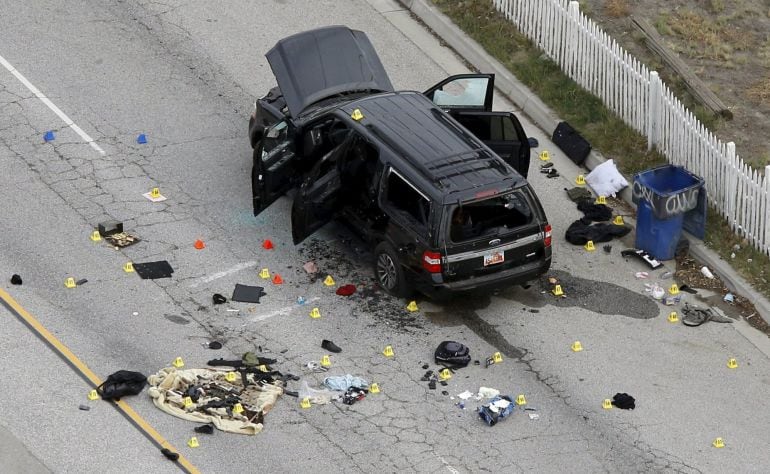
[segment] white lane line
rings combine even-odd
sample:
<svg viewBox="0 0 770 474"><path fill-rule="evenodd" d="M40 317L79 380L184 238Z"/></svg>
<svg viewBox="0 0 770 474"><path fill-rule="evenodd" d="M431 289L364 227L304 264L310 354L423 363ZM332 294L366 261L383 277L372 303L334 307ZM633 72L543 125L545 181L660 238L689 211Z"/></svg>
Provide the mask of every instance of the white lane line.
<svg viewBox="0 0 770 474"><path fill-rule="evenodd" d="M245 262L234 266L229 269L215 273L207 277L203 277L188 287L193 288L202 285L237 272L257 265L257 261L251 261L249 262Z"/></svg>
<svg viewBox="0 0 770 474"><path fill-rule="evenodd" d="M299 307L305 307L298 305L292 305L274 311L272 312L259 315L249 318L248 322L243 325L244 326L250 322L254 322L263 321L279 315L286 315L290 314L293 310ZM306 301L306 304L314 302L320 300L320 297L315 297Z"/></svg>
<svg viewBox="0 0 770 474"><path fill-rule="evenodd" d="M95 150L102 155L106 155L106 152L85 132L76 124L60 109L38 89L22 74L11 65L4 57L0 55L0 63L11 73L31 92L38 98L61 119L87 143Z"/></svg>

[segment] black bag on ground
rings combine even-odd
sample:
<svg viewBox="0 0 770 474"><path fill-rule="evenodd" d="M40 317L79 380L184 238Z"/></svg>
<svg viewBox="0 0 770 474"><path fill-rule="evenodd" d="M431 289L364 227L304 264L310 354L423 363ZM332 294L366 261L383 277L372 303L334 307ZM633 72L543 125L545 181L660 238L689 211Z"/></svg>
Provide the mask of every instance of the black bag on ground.
<svg viewBox="0 0 770 474"><path fill-rule="evenodd" d="M103 400L116 400L127 395L135 395L140 393L143 389L147 382L147 377L138 372L120 370L108 376L108 378L96 389Z"/></svg>
<svg viewBox="0 0 770 474"><path fill-rule="evenodd" d="M581 165L585 160L591 150L591 145L571 126L566 122L560 122L557 126L553 133L552 141L577 165Z"/></svg>
<svg viewBox="0 0 770 474"><path fill-rule="evenodd" d="M471 359L468 347L460 343L453 341L443 341L437 348L434 355L436 363L463 367L467 366Z"/></svg>
<svg viewBox="0 0 770 474"><path fill-rule="evenodd" d="M584 245L590 240L595 243L600 242L607 242L616 237L622 237L629 233L631 229L626 225L621 226L613 224L598 223L592 225L590 219L584 218L574 221L567 229L565 235L565 239L570 243L574 245Z"/></svg>

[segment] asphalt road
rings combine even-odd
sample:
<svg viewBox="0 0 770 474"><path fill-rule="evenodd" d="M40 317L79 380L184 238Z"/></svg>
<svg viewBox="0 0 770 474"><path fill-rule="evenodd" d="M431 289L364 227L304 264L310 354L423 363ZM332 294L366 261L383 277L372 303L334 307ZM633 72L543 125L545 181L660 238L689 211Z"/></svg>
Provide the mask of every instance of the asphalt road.
<svg viewBox="0 0 770 474"><path fill-rule="evenodd" d="M383 391L351 406L325 405L303 410L292 397L283 397L266 417L264 432L254 437L222 433L201 437L199 449L185 446L194 425L157 411L145 394L125 400L203 472L302 472L419 471L440 472L609 471L764 472L770 463L768 444L770 377L767 340L740 322L691 328L667 322L668 309L649 299L644 282L633 275L645 267L619 257L620 248L633 243L632 234L610 252L586 252L563 241L564 229L580 215L564 194L578 172L526 119L525 129L551 151L562 178L547 179L533 168L531 179L555 228L553 274L560 278L568 297L555 300L541 284L460 298L445 305L419 300L420 312L407 313L404 302L384 296L373 287L367 253L345 228L332 223L300 247L292 246L286 197L255 219L251 213L247 118L255 99L275 83L263 55L280 37L317 26L344 24L367 31L397 88L422 90L465 67L393 2L382 0L161 2L72 0L66 6L54 1L0 2L4 26L0 39L0 55L93 140L89 143L6 68L0 68L0 266L4 288L101 378L121 368L152 374L182 356L188 367L201 367L212 357L235 357L250 349L279 359L277 367L317 384L322 376L302 373L303 364L322 357L321 339L333 339L344 351L332 357L334 374L353 373L379 383ZM0 460L14 472L176 472L177 468L125 418L105 402L86 400L90 386L5 308L0 308L4 322L1 329ZM490 428L475 415L476 400L459 409L457 393L490 386L512 395L525 394L531 411L522 411ZM459 370L447 384L431 391L421 378L438 342L449 339L463 341L483 364ZM98 221L118 218L143 241L120 252L87 238ZM267 294L261 304L211 305L211 293L230 294L235 283L265 285ZM150 281L122 272L122 263L165 259L175 268L174 278ZM346 300L301 269L310 259L340 284L355 283L361 291ZM636 410L602 409L602 400L622 391L636 397ZM296 301L300 295L319 307L323 317L314 321ZM274 286L256 275L262 267L281 274L286 283ZM141 195L157 185L168 201L152 204ZM483 360L499 350L505 361L484 369ZM89 281L69 290L62 283L69 276ZM226 343L218 352L203 346L213 337ZM7 282L13 272L25 278L22 287ZM387 360L380 351L390 343L396 356ZM269 237L277 247L267 252L259 244ZM712 448L714 438L723 437L726 448ZM56 139L45 144L43 134L53 129ZM731 356L740 362L736 370L725 366ZM583 352L569 350L575 340L582 341ZM195 239L205 240L205 250L193 249ZM148 144L136 144L138 133L147 134ZM512 108L498 97L498 108Z"/></svg>

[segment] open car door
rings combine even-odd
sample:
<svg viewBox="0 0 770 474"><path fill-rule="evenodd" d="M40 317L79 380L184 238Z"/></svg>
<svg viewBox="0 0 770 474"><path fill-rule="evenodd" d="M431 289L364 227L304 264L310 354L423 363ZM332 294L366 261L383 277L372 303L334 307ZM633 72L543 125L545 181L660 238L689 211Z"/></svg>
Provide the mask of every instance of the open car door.
<svg viewBox="0 0 770 474"><path fill-rule="evenodd" d="M282 195L296 184L295 178L296 174L297 161L288 136L288 123L284 120L276 123L267 128L261 141L254 151L252 174L252 188L254 215L258 214L269 206Z"/></svg>
<svg viewBox="0 0 770 474"><path fill-rule="evenodd" d="M341 188L341 172L340 168L341 158L347 154L356 136L351 130L341 143L326 154L321 159L313 168L301 186L294 199L291 212L292 232L293 241L296 246L331 220L335 213L339 208L338 202Z"/></svg>
<svg viewBox="0 0 770 474"><path fill-rule="evenodd" d="M505 161L515 169L526 179L530 162L530 149L528 140L520 121L513 113L507 112L462 111L451 114L455 119L483 142Z"/></svg>
<svg viewBox="0 0 770 474"><path fill-rule="evenodd" d="M461 74L448 77L423 93L438 106L447 111L469 110L492 111L492 106L494 87L494 74Z"/></svg>

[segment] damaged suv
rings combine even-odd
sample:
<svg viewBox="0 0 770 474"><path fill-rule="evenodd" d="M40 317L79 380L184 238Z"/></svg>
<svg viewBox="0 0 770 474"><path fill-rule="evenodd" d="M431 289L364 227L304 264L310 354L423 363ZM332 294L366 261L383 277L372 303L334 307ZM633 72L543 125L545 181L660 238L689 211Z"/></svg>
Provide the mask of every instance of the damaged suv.
<svg viewBox="0 0 770 474"><path fill-rule="evenodd" d="M301 33L282 39L265 55L279 84L256 102L249 126L249 136L254 149L252 183L254 212L256 216L287 191L296 187L291 213L292 237L296 245L334 218L341 218L375 250L374 273L381 288L394 295L403 296L416 289L428 295L491 286L522 284L547 272L551 261L551 229L538 198L526 180L530 152L523 128L513 113L491 111L494 75L468 74L449 77L426 92L395 91L368 37L362 32L335 25Z"/></svg>

